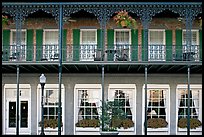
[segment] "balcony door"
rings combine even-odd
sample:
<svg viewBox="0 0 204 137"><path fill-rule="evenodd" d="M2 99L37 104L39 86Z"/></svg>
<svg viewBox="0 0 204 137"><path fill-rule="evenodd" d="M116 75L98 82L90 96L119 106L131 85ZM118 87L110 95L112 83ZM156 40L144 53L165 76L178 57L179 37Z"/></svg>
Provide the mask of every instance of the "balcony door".
<svg viewBox="0 0 204 137"><path fill-rule="evenodd" d="M17 34L16 30L11 30L11 34L10 47L10 52L9 59L12 61L16 61L19 56L19 60L21 61L25 61L26 59L26 30L21 30L20 37L21 35L20 41L19 39L20 45L17 45Z"/></svg>
<svg viewBox="0 0 204 137"><path fill-rule="evenodd" d="M116 50L116 54L114 56L114 61L130 61L131 57L130 59L131 55L130 56L131 52L131 45L130 47L131 39L131 34L130 29L115 29L115 37L113 38L115 38L114 42L115 40L114 50Z"/></svg>
<svg viewBox="0 0 204 137"><path fill-rule="evenodd" d="M43 55L42 59L49 61L58 60L59 54L58 38L58 30L56 29L46 29L44 30L43 49Z"/></svg>
<svg viewBox="0 0 204 137"><path fill-rule="evenodd" d="M93 61L94 59L95 54L96 54L95 52L97 48L97 30L95 29L81 29L80 32L81 33L80 36L81 36L80 43L80 61Z"/></svg>
<svg viewBox="0 0 204 137"><path fill-rule="evenodd" d="M151 61L165 61L166 55L165 50L166 52L165 47L166 49L165 44L165 30L161 29L163 30L154 29L150 29L149 32L149 38L148 43L149 41L148 48L148 60Z"/></svg>
<svg viewBox="0 0 204 137"><path fill-rule="evenodd" d="M4 112L5 120L4 128L5 126L5 134L16 134L16 129L17 123L16 119L17 113L17 99L16 95L17 89L13 88L11 88L13 84L11 85L10 83L11 86L7 88L5 88L5 93L6 97L5 102L5 107ZM19 99L19 134L21 135L30 134L31 129L30 126L31 121L30 120L31 111L30 104L30 89L28 88L20 88L19 90L20 94Z"/></svg>

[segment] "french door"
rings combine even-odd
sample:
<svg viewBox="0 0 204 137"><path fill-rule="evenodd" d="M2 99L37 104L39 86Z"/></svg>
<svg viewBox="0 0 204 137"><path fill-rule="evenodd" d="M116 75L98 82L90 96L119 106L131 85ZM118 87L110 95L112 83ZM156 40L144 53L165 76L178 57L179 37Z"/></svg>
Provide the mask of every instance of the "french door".
<svg viewBox="0 0 204 137"><path fill-rule="evenodd" d="M7 99L6 102L6 111L5 126L5 130L6 134L16 134L16 128L17 124L16 117L17 112L16 103L17 103L16 100L12 99ZM20 99L19 104L19 134L29 134L30 128L29 119L30 121L29 112L29 101L25 99Z"/></svg>

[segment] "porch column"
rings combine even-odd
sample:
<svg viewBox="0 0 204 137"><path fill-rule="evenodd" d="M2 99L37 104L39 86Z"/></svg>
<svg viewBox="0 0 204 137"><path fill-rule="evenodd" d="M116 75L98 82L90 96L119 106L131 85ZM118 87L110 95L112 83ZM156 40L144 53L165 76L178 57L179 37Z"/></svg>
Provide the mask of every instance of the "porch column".
<svg viewBox="0 0 204 137"><path fill-rule="evenodd" d="M144 124L142 120L142 114L143 116L142 110L143 104L142 106L143 99L142 101L143 93L143 83L136 83L136 106L135 104L136 110L136 135L142 135L142 128Z"/></svg>
<svg viewBox="0 0 204 137"><path fill-rule="evenodd" d="M31 101L30 99L31 103L31 109L30 107L31 111L31 115L30 113L31 117L31 135L37 135L38 133L38 127L37 129L38 125L37 116L38 116L37 111L38 110L37 103L37 88L38 84L36 83L32 83L30 84L31 88Z"/></svg>
<svg viewBox="0 0 204 137"><path fill-rule="evenodd" d="M169 124L170 128L170 135L176 135L177 124L176 122L177 118L176 113L177 109L176 102L176 85L177 87L176 83L170 83L170 105L171 103L170 108L170 126Z"/></svg>
<svg viewBox="0 0 204 137"><path fill-rule="evenodd" d="M74 120L74 110L75 112L74 107L74 88L75 84L66 82L66 84L64 84L65 88L65 114L62 114L65 118L64 117L65 121L63 122L64 130L65 130L64 133L66 135L74 135L74 128L73 126L75 121Z"/></svg>

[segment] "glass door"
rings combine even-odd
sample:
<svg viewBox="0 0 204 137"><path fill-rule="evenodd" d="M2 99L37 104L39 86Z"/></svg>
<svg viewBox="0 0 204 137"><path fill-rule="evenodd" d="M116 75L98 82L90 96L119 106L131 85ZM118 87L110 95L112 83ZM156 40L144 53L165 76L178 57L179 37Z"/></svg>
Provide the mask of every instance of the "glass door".
<svg viewBox="0 0 204 137"><path fill-rule="evenodd" d="M8 103L7 115L6 122L6 133L9 134L14 134L12 133L16 134L16 101L9 100ZM26 133L29 127L28 120L29 122L28 115L28 101L24 100L21 100L20 103L20 110L19 114L20 112L19 119L20 119L19 126L19 134L24 133Z"/></svg>

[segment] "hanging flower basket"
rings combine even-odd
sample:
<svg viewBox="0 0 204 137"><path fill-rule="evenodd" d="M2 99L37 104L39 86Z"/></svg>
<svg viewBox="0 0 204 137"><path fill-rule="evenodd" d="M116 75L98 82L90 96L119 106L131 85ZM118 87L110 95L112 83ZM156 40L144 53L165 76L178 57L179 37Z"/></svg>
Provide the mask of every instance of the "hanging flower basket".
<svg viewBox="0 0 204 137"><path fill-rule="evenodd" d="M118 24L119 27L126 28L136 28L137 26L136 20L134 19L129 15L128 16L128 12L124 10L125 11L121 10L123 11L115 12L117 13L113 18L117 26Z"/></svg>
<svg viewBox="0 0 204 137"><path fill-rule="evenodd" d="M2 25L8 25L9 23L9 21L8 16L4 15L6 16L2 15Z"/></svg>

